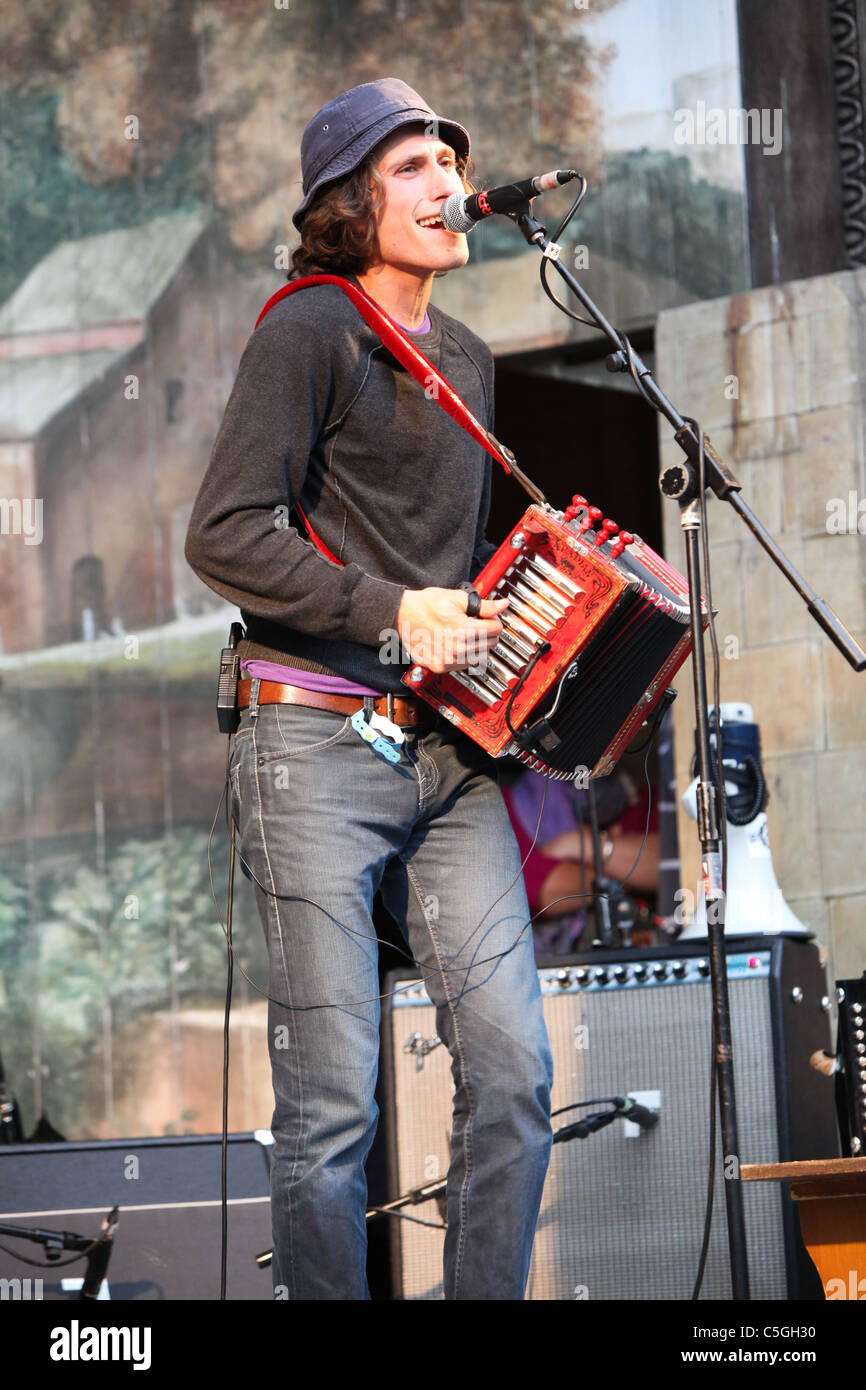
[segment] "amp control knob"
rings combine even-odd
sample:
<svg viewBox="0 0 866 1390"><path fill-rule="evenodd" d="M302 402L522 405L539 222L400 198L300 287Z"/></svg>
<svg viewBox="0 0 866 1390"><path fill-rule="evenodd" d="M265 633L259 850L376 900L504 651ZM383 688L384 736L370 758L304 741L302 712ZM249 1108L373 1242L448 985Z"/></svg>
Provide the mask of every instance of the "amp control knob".
<svg viewBox="0 0 866 1390"><path fill-rule="evenodd" d="M667 967L663 962L659 962L653 965L653 974L657 980L661 980L665 979L667 975Z"/></svg>
<svg viewBox="0 0 866 1390"><path fill-rule="evenodd" d="M629 971L627 966L620 965L615 968L614 975L616 981L620 984L626 983L629 977Z"/></svg>

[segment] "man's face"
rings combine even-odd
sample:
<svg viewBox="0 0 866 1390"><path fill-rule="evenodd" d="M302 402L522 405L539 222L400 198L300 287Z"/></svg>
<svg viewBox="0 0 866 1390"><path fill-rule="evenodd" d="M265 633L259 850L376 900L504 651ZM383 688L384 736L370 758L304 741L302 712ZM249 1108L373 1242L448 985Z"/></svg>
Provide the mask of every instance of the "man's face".
<svg viewBox="0 0 866 1390"><path fill-rule="evenodd" d="M437 218L444 200L453 193L466 192L457 170L454 150L442 141L422 133L397 132L382 144L376 166L384 184L386 199L379 213L378 234L380 255L383 262L404 270L427 273L431 271L453 269L466 263L469 254L466 236L447 231L437 222L430 226L430 219Z"/></svg>

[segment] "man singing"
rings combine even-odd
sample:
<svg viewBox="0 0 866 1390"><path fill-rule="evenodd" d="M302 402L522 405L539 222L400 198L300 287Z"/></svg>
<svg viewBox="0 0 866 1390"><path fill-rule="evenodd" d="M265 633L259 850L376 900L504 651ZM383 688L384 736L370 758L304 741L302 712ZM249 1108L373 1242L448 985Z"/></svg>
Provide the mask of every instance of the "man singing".
<svg viewBox="0 0 866 1390"><path fill-rule="evenodd" d="M189 526L186 558L204 582L243 611L241 717L229 761L233 812L269 947L269 1045L274 1089L272 1191L275 1297L293 1299L367 1299L364 1163L375 1132L380 1005L372 905L377 890L400 925L436 1008L438 1034L451 1053L455 1089L443 1261L446 1299L522 1300L551 1142L549 1099L552 1072L517 846L489 758L400 682L412 659L438 671L470 667L499 638L504 601L485 601L474 618L460 584L476 575L494 549L485 539L491 459L394 358L339 285L301 287L271 308L247 343ZM305 129L301 149L304 197L292 218L302 237L291 276L334 273L360 286L423 351L487 429L493 426L493 359L482 340L429 302L435 273L461 268L469 258L466 237L443 229L437 217L447 196L464 192L471 143L462 125L439 119L414 90L391 78L354 87L319 109ZM396 761L381 755L351 722L358 710L387 717L405 735Z"/></svg>

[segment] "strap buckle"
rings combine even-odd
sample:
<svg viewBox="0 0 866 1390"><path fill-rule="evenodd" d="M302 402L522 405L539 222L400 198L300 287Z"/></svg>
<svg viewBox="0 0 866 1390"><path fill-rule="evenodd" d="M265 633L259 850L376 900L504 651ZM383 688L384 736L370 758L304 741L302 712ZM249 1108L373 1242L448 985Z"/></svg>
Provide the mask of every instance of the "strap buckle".
<svg viewBox="0 0 866 1390"><path fill-rule="evenodd" d="M391 763L398 763L401 757L400 748L405 739L401 729L388 719L375 712L373 698L365 697L363 707L358 709L351 717L352 726L365 742L371 745L374 751Z"/></svg>
<svg viewBox="0 0 866 1390"><path fill-rule="evenodd" d="M253 719L257 718L259 713L259 696L261 681L257 676L251 679L249 703L249 717Z"/></svg>

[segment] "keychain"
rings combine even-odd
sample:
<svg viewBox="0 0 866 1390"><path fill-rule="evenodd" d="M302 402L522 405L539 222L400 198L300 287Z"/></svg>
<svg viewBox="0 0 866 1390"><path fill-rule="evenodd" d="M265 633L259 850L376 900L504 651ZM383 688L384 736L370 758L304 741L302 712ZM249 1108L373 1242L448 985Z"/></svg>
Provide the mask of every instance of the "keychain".
<svg viewBox="0 0 866 1390"><path fill-rule="evenodd" d="M362 707L351 716L351 724L358 734L372 746L373 750L390 762L395 763L399 762L401 757L400 748L404 741L404 735L401 729L389 719L375 712L370 713L369 720L365 716L365 711ZM393 740L393 744L386 741L389 738Z"/></svg>

